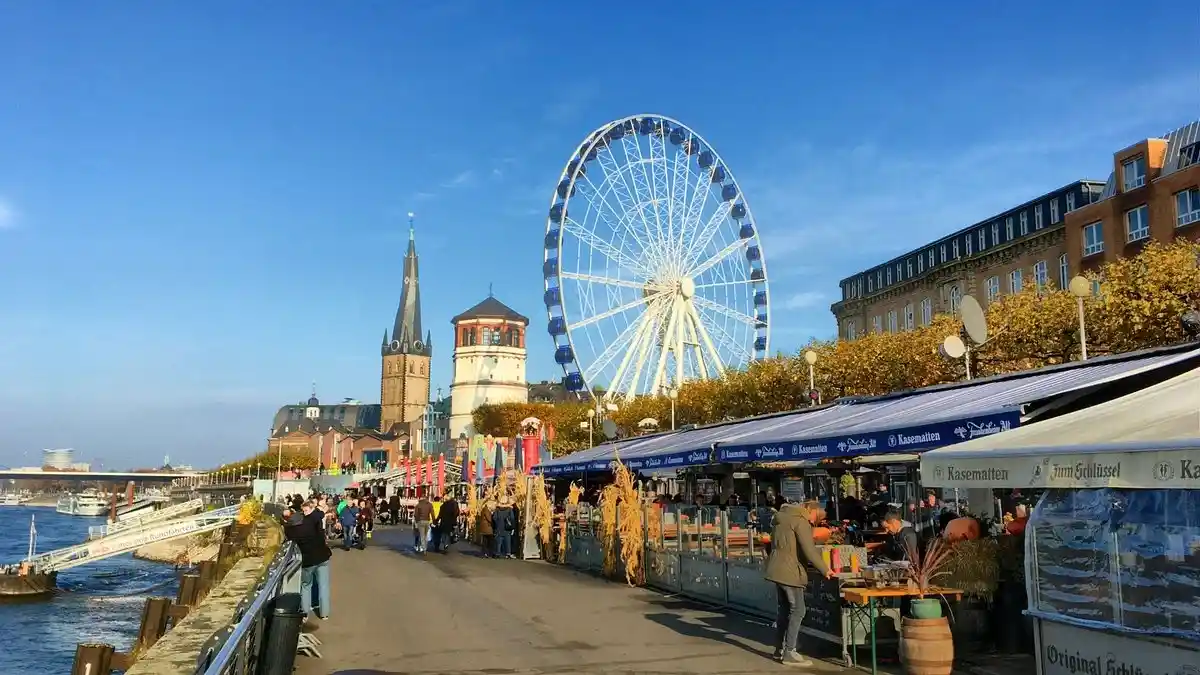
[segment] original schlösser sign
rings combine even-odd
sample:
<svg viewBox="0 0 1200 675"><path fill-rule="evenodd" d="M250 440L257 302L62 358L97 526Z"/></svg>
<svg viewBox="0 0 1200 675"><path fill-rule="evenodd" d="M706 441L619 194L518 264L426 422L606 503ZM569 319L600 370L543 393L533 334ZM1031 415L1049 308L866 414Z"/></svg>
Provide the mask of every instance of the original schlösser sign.
<svg viewBox="0 0 1200 675"><path fill-rule="evenodd" d="M1194 648L1183 643L1140 638L1086 629L1040 619L1041 645L1041 675L1200 675L1200 648Z"/></svg>

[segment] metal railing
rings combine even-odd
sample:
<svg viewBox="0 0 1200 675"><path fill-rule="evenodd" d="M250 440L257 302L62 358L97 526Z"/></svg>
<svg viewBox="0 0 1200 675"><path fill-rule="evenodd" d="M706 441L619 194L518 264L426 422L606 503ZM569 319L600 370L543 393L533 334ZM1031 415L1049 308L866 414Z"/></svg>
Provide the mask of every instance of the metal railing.
<svg viewBox="0 0 1200 675"><path fill-rule="evenodd" d="M285 541L262 574L254 588L247 592L236 608L231 624L215 633L204 643L197 657L195 675L253 675L258 671L267 625L267 615L271 611L275 598L284 593L300 593L301 555L293 542Z"/></svg>

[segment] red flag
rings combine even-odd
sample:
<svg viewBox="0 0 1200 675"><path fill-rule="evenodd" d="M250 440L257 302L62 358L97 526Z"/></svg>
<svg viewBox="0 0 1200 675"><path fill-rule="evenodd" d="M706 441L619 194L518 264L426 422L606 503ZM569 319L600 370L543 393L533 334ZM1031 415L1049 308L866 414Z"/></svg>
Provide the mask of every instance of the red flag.
<svg viewBox="0 0 1200 675"><path fill-rule="evenodd" d="M433 484L433 469L434 471L432 455L426 458L425 482L428 486Z"/></svg>
<svg viewBox="0 0 1200 675"><path fill-rule="evenodd" d="M411 480L411 463L409 458L404 458L404 471L405 471L403 480L402 485L406 487L410 484Z"/></svg>
<svg viewBox="0 0 1200 675"><path fill-rule="evenodd" d="M438 458L436 481L436 494L440 495L444 493L445 485L445 459L444 455Z"/></svg>

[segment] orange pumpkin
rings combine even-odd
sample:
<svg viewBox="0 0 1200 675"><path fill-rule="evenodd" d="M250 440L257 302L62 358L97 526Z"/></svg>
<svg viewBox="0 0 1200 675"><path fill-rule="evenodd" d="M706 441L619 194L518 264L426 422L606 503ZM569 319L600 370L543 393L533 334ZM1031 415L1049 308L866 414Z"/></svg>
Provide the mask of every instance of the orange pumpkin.
<svg viewBox="0 0 1200 675"><path fill-rule="evenodd" d="M952 542L963 540L976 540L980 538L981 534L979 522L976 519L968 517L960 517L949 522L946 527L943 535L947 540Z"/></svg>
<svg viewBox="0 0 1200 675"><path fill-rule="evenodd" d="M832 532L830 528L826 527L813 527L813 534L814 542L818 544L826 542L830 537Z"/></svg>

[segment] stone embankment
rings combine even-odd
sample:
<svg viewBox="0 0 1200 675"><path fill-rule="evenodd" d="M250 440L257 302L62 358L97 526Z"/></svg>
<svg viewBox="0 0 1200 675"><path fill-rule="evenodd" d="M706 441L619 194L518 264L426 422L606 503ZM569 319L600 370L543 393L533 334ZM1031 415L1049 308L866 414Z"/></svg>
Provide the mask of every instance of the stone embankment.
<svg viewBox="0 0 1200 675"><path fill-rule="evenodd" d="M224 578L209 594L204 601L180 621L133 665L126 671L126 675L192 675L196 667L196 660L202 646L216 631L231 624L237 604L256 584L265 562L263 557L250 557L239 560Z"/></svg>
<svg viewBox="0 0 1200 675"><path fill-rule="evenodd" d="M193 564L205 561L216 560L220 547L219 541L208 535L192 536L152 543L136 550L133 555L136 558L156 562L172 564Z"/></svg>

